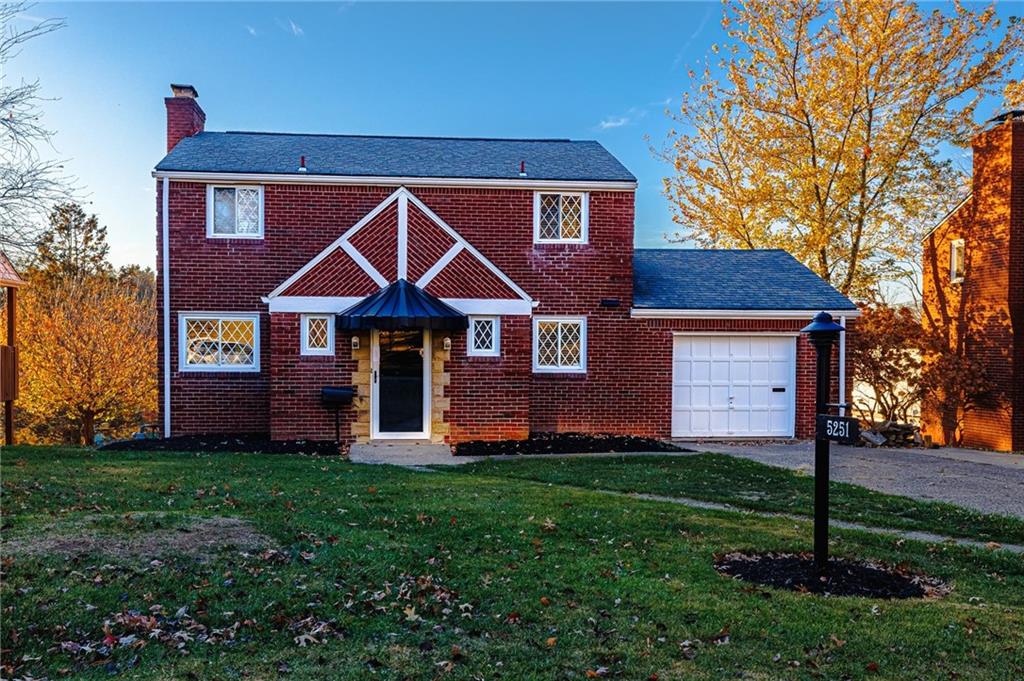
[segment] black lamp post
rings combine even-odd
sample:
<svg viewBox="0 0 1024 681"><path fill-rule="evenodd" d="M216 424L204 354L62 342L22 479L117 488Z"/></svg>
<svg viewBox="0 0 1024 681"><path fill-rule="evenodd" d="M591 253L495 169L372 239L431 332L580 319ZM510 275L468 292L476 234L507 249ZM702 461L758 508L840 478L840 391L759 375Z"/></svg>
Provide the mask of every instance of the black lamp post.
<svg viewBox="0 0 1024 681"><path fill-rule="evenodd" d="M829 457L830 441L819 430L816 434L815 446L814 543L814 559L816 572L821 576L828 572L828 529ZM830 314L824 311L818 313L809 325L803 328L802 332L808 334L809 341L817 350L816 395L816 414L828 414L830 406L831 366L831 348L838 339L843 327L835 322Z"/></svg>

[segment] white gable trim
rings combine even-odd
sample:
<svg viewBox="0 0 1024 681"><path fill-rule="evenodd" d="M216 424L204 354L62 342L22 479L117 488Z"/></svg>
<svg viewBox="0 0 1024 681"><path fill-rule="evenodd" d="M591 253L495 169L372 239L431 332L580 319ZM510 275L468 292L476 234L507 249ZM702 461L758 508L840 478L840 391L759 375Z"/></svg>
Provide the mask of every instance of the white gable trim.
<svg viewBox="0 0 1024 681"><path fill-rule="evenodd" d="M397 251L397 276L401 279L407 279L408 261L408 197L406 193L401 193L398 197L398 206Z"/></svg>
<svg viewBox="0 0 1024 681"><path fill-rule="evenodd" d="M440 272L446 266L466 247L461 243L456 243L426 272L421 277L416 283L416 286L423 288L429 284Z"/></svg>
<svg viewBox="0 0 1024 681"><path fill-rule="evenodd" d="M279 295L326 258L343 244L360 229L371 221L387 208L390 204L396 200L402 190L401 188L390 195L339 237L267 295L265 299L272 299Z"/></svg>
<svg viewBox="0 0 1024 681"><path fill-rule="evenodd" d="M266 299L270 313L326 313L337 314L344 311L364 299L362 297L298 296L279 296L272 299ZM531 315L533 307L530 302L517 299L474 299L442 298L441 300L464 314L497 315Z"/></svg>
<svg viewBox="0 0 1024 681"><path fill-rule="evenodd" d="M420 210L445 231L475 257L486 267L524 300L532 302L532 298L510 278L476 249L435 213L414 195L409 192L409 198Z"/></svg>
<svg viewBox="0 0 1024 681"><path fill-rule="evenodd" d="M406 278L408 271L408 206L409 200L456 242L420 279L416 285L422 287L428 283L464 249L469 252L523 300L532 304L532 298L510 278L476 249L405 187L400 187L333 242L266 296L263 300L268 301L276 298L337 249L341 249L382 288L390 283L351 243L350 238L396 201L398 205L398 229L397 240L398 278Z"/></svg>
<svg viewBox="0 0 1024 681"><path fill-rule="evenodd" d="M379 286L383 287L388 285L389 281L375 269L372 265L347 239L340 244L340 248L352 258L360 268L364 270L374 281Z"/></svg>

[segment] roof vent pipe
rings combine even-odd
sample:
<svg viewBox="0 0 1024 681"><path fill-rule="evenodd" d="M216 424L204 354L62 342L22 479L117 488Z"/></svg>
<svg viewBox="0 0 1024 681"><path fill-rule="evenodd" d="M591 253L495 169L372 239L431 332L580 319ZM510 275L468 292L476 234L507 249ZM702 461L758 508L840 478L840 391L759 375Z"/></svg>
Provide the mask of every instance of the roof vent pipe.
<svg viewBox="0 0 1024 681"><path fill-rule="evenodd" d="M306 164L304 154L300 158L298 172L303 173L307 172Z"/></svg>
<svg viewBox="0 0 1024 681"><path fill-rule="evenodd" d="M526 177L527 175L525 168L525 161L521 159L520 165L519 176L522 177Z"/></svg>

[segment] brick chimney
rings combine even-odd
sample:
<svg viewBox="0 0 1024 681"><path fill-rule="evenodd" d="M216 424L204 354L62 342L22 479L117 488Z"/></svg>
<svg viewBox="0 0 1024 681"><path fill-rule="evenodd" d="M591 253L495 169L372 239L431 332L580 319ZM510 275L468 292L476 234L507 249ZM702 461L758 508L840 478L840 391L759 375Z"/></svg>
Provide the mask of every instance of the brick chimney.
<svg viewBox="0 0 1024 681"><path fill-rule="evenodd" d="M169 152L183 139L203 131L206 117L202 109L197 103L198 93L192 85L182 84L171 84L172 96L165 98L165 103L167 115L167 151Z"/></svg>

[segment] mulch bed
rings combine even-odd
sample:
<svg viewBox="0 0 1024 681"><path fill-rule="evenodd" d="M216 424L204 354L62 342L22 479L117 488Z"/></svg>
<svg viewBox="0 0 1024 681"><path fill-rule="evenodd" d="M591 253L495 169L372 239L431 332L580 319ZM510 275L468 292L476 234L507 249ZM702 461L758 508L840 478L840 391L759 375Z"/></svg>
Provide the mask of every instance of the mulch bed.
<svg viewBox="0 0 1024 681"><path fill-rule="evenodd" d="M163 439L144 439L113 442L102 446L102 450L188 452L230 452L334 455L339 454L337 443L330 441L312 441L306 440L272 441L266 434L208 434L204 435L180 436Z"/></svg>
<svg viewBox="0 0 1024 681"><path fill-rule="evenodd" d="M453 453L457 456L477 456L592 453L611 452L675 452L687 450L667 442L655 439L632 436L571 433L535 433L525 440L473 441L458 444L453 447Z"/></svg>
<svg viewBox="0 0 1024 681"><path fill-rule="evenodd" d="M829 575L821 578L815 574L812 553L789 554L785 553L734 553L715 556L715 567L720 573L738 579L766 586L828 596L851 596L886 599L941 597L950 592L950 587L937 579L880 563L833 557L829 559Z"/></svg>

